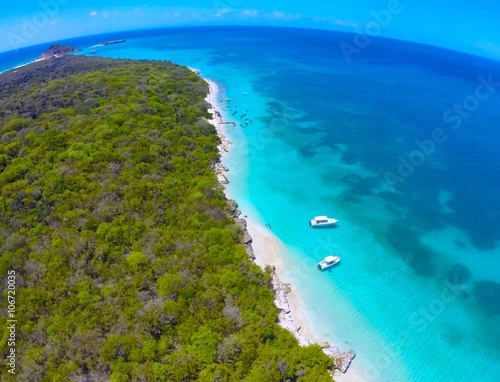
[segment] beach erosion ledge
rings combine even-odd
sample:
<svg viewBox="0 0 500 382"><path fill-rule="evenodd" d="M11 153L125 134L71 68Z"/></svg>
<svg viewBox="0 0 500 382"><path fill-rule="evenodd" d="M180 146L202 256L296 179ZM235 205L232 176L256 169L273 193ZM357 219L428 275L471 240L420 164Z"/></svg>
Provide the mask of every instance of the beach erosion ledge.
<svg viewBox="0 0 500 382"><path fill-rule="evenodd" d="M226 192L230 209L230 214L243 232L243 243L250 259L262 268L269 267L272 275L272 282L275 299L275 304L278 309L278 324L292 333L298 341L301 346L307 346L313 344L318 344L328 356L334 360L334 369L331 376L338 375L337 370L345 374L356 354L353 350L342 352L336 347L332 347L327 341L318 342L307 329L308 324L302 313L298 311L298 304L289 301L296 299L290 285L280 281L278 274L283 265L280 259L280 244L267 228L249 219L242 218L236 201L229 198ZM217 84L208 78L202 77L210 87L206 98L208 110L213 116L208 122L214 125L221 140L219 147L220 158L228 153L231 143L228 139L222 112L218 107L217 98L219 91ZM219 160L213 167L220 185L224 190L229 181L226 174L229 170ZM201 76L200 70L189 68L194 72Z"/></svg>

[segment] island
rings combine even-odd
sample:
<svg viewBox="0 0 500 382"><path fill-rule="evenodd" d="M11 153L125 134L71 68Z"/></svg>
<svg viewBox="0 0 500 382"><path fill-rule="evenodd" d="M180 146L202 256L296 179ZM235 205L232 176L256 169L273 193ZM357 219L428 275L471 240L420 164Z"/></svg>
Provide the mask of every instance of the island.
<svg viewBox="0 0 500 382"><path fill-rule="evenodd" d="M10 375L5 367L0 372L1 381L28 380L45 381L82 380L205 381L272 381L331 382L333 368L342 366L323 352L320 345L301 346L291 332L278 325L280 310L276 307L273 270L263 270L251 261L250 241L234 204L227 200L214 168L219 161L220 138L208 120L207 83L186 67L162 61L124 60L66 55L57 60L43 60L0 75L0 274L16 276L16 351L17 375ZM9 337L7 319L3 314L0 320L4 338ZM7 340L0 343L0 351L6 358Z"/></svg>
<svg viewBox="0 0 500 382"><path fill-rule="evenodd" d="M99 47L111 45L115 44L124 43L128 41L124 39L118 39L120 40L115 40L109 41L92 46L95 47Z"/></svg>
<svg viewBox="0 0 500 382"><path fill-rule="evenodd" d="M74 47L73 47L61 44L54 44L50 46L50 47L47 51L41 54L37 59L38 60L44 60L52 58L59 58L74 52L80 51L81 50Z"/></svg>
<svg viewBox="0 0 500 382"><path fill-rule="evenodd" d="M122 39L118 39L120 40L114 40L102 43L101 45L104 46L111 45L115 44L122 43L126 42L128 40Z"/></svg>

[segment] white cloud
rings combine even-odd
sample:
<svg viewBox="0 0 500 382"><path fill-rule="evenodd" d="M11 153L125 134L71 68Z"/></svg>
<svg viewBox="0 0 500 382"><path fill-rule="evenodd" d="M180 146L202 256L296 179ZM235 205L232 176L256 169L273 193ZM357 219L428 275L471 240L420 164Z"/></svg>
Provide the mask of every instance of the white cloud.
<svg viewBox="0 0 500 382"><path fill-rule="evenodd" d="M333 21L333 24L341 26L352 27L354 28L361 27L361 25L357 23L352 21L348 21L339 19L337 19Z"/></svg>
<svg viewBox="0 0 500 382"><path fill-rule="evenodd" d="M92 17L94 17L98 14L97 13L96 11L92 11L88 14Z"/></svg>
<svg viewBox="0 0 500 382"><path fill-rule="evenodd" d="M256 10L245 10L242 12L242 16L247 17L257 17L259 14L260 13Z"/></svg>
<svg viewBox="0 0 500 382"><path fill-rule="evenodd" d="M500 57L500 44L495 43L491 41L487 41L483 42L476 42L475 47L479 49L484 51L493 56Z"/></svg>
<svg viewBox="0 0 500 382"><path fill-rule="evenodd" d="M314 21L320 23L327 23L332 24L343 27L347 27L356 28L361 27L361 24L357 23L353 21L345 20L329 17L316 17L311 19Z"/></svg>
<svg viewBox="0 0 500 382"><path fill-rule="evenodd" d="M57 24L58 23L58 19L51 19L49 23L52 24L50 25Z"/></svg>
<svg viewBox="0 0 500 382"><path fill-rule="evenodd" d="M274 11L276 12L269 13L264 15L264 17L272 19L276 19L286 21L296 20L301 18L301 16L295 14L291 14L285 13L281 11Z"/></svg>
<svg viewBox="0 0 500 382"><path fill-rule="evenodd" d="M216 13L215 16L217 17L221 17L227 14L232 12L234 10L227 8L221 8L223 9L219 9Z"/></svg>
<svg viewBox="0 0 500 382"><path fill-rule="evenodd" d="M108 11L104 11L103 13L102 11L100 15L104 18L105 18L109 17L110 13Z"/></svg>

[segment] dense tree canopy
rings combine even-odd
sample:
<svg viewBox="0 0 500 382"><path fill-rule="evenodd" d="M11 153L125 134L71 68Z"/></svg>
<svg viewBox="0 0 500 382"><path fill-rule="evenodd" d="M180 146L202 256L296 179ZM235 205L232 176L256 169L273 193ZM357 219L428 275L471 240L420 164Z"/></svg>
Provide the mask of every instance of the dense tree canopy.
<svg viewBox="0 0 500 382"><path fill-rule="evenodd" d="M241 241L242 233L229 215L229 207L211 166L218 160L218 137L213 126L205 122L207 83L186 68L166 62L118 60L71 56L33 64L0 76L0 274L5 295L7 270L15 270L17 287L16 376L10 375L2 364L1 379L7 381L246 381L301 381L318 382L331 380L327 370L333 362L316 346L300 347L291 334L278 326L269 274L250 262ZM7 355L7 321L2 313L0 352L4 360Z"/></svg>

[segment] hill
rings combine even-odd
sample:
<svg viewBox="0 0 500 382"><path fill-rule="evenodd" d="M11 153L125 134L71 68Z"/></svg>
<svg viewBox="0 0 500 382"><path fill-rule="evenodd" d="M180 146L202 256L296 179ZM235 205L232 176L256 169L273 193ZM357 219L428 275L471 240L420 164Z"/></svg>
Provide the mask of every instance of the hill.
<svg viewBox="0 0 500 382"><path fill-rule="evenodd" d="M42 60L52 58L58 58L74 52L79 51L79 49L72 47L60 44L54 44L50 46L50 47L47 51L41 54L38 58L38 60Z"/></svg>

